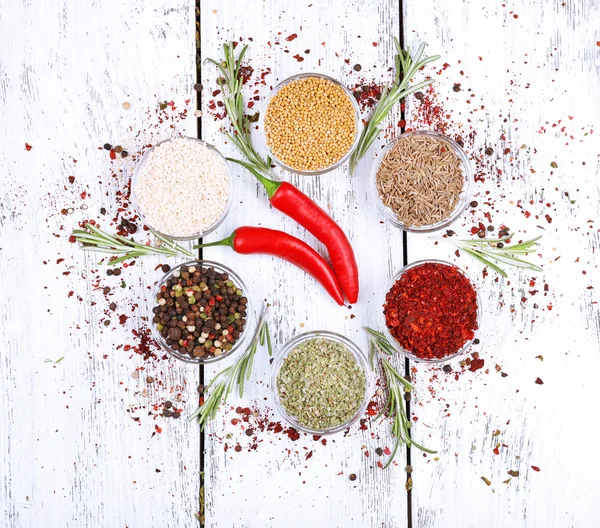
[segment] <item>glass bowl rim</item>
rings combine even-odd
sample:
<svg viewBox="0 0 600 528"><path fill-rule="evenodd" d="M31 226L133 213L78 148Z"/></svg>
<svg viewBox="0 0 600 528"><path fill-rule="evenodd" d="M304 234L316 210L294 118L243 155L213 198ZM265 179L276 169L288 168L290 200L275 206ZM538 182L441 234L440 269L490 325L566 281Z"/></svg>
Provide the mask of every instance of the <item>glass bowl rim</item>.
<svg viewBox="0 0 600 528"><path fill-rule="evenodd" d="M373 373L368 358L359 346L343 335L335 332L324 330L315 330L302 333L290 339L279 349L271 367L270 377L270 394L273 405L277 411L289 425L302 432L309 434L323 436L337 433L349 428L363 416L372 397L373 385ZM319 430L310 428L301 424L286 411L279 397L277 389L277 379L284 359L301 343L320 337L344 344L347 350L351 352L365 376L365 392L362 403L354 415L347 421L337 426Z"/></svg>
<svg viewBox="0 0 600 528"><path fill-rule="evenodd" d="M383 298L383 302L381 306L381 316L383 323L384 332L390 343L397 351L405 357L413 361L422 363L433 364L444 363L466 353L473 343L478 337L481 327L482 310L481 297L479 290L469 274L459 266L450 262L438 259L423 259L404 266L389 280ZM453 267L459 271L462 275L468 279L476 294L477 304L477 328L474 332L473 338L465 343L458 351L442 358L430 359L426 359L420 358L402 347L391 333L386 323L383 308L386 301L386 295L406 271L428 263L441 264Z"/></svg>
<svg viewBox="0 0 600 528"><path fill-rule="evenodd" d="M153 340L159 345L161 349L176 359L188 363L197 365L214 363L231 356L241 348L251 330L254 315L252 301L251 297L245 284L239 275L228 267L218 262L209 260L189 260L171 268L171 270L163 275L152 290L152 295L147 305L147 312L148 322ZM230 278L242 291L245 297L248 299L247 306L246 324L240 337L230 351L226 352L220 356L216 356L205 358L193 358L188 355L180 354L170 348L163 337L157 329L153 321L154 314L152 310L156 305L156 298L161 288L172 276L175 272L184 266L197 266L209 268L213 268L217 271L228 274Z"/></svg>
<svg viewBox="0 0 600 528"><path fill-rule="evenodd" d="M467 208L472 198L473 186L473 169L472 164L462 147L452 138L439 132L428 130L412 130L403 133L385 145L372 165L369 180L369 186L375 194L378 208L385 219L396 227L408 232L419 233L428 233L444 229L459 218ZM464 186L457 203L450 216L434 224L429 224L421 226L408 226L401 222L393 211L384 205L377 189L377 174L384 158L391 149L400 141L408 136L426 136L434 138L449 144L453 149L461 162L463 168Z"/></svg>
<svg viewBox="0 0 600 528"><path fill-rule="evenodd" d="M265 100L262 104L259 117L259 129L261 142L273 162L283 169L294 174L305 176L316 176L330 172L342 166L350 157L358 145L361 136L360 131L361 118L360 109L356 100L352 92L343 83L328 75L315 72L306 72L292 75L281 81L274 86ZM300 79L314 77L325 79L342 88L349 99L355 111L355 118L356 132L353 144L343 157L331 166L313 171L306 171L295 169L286 164L274 155L268 144L265 131L264 122L268 106L272 99L282 87Z"/></svg>
<svg viewBox="0 0 600 528"><path fill-rule="evenodd" d="M222 223L229 213L233 202L235 190L233 174L229 162L221 152L213 145L201 139L187 136L168 138L158 142L145 151L134 167L131 182L131 204L143 223L145 225L157 233L163 236L174 240L185 241L202 238L217 229ZM203 231L195 234L183 236L174 236L163 232L155 228L149 224L143 211L139 204L137 197L136 188L141 168L147 160L150 153L157 147L163 144L178 139L183 139L195 141L204 145L221 159L225 167L230 189L229 195L224 208L217 220Z"/></svg>

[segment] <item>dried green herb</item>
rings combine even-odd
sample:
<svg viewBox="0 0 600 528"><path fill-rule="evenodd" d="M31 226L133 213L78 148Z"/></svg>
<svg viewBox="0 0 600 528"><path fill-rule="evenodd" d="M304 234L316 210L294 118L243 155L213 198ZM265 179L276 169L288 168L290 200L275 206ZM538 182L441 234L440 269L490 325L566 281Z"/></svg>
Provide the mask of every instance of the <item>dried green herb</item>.
<svg viewBox="0 0 600 528"><path fill-rule="evenodd" d="M351 419L363 403L366 387L366 377L352 353L341 343L325 338L315 338L298 345L283 361L277 380L278 393L283 407L289 415L293 417L301 424L311 429L320 430L338 426Z"/></svg>

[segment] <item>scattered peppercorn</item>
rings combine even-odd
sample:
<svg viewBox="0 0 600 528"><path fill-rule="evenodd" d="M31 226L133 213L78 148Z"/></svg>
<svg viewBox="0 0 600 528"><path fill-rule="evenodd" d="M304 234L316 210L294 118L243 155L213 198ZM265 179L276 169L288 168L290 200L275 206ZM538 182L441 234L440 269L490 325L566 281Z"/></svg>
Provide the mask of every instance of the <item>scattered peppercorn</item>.
<svg viewBox="0 0 600 528"><path fill-rule="evenodd" d="M110 151L112 149L112 145L108 143L104 144L103 148L106 150Z"/></svg>
<svg viewBox="0 0 600 528"><path fill-rule="evenodd" d="M355 481L357 478L356 474L352 473L351 475L350 473L349 480L351 481Z"/></svg>
<svg viewBox="0 0 600 528"><path fill-rule="evenodd" d="M487 147L485 150L485 154L489 156L493 155L494 151L492 147Z"/></svg>
<svg viewBox="0 0 600 528"><path fill-rule="evenodd" d="M114 269L112 274L115 276L117 276L121 275L121 268L116 268Z"/></svg>
<svg viewBox="0 0 600 528"><path fill-rule="evenodd" d="M252 436L254 432L252 428L250 428L246 430L245 434L250 437L251 436Z"/></svg>
<svg viewBox="0 0 600 528"><path fill-rule="evenodd" d="M453 87L453 91L456 92L460 92L461 90L461 84L459 83L455 83Z"/></svg>
<svg viewBox="0 0 600 528"><path fill-rule="evenodd" d="M486 234L484 230L479 230L477 234L479 238L485 238L486 236Z"/></svg>
<svg viewBox="0 0 600 528"><path fill-rule="evenodd" d="M166 409L170 409L173 405L171 401L166 401L164 405Z"/></svg>
<svg viewBox="0 0 600 528"><path fill-rule="evenodd" d="M111 322L111 321L107 319L108 320L105 320L103 324L105 325L103 326L109 326Z"/></svg>
<svg viewBox="0 0 600 528"><path fill-rule="evenodd" d="M170 265L166 264L163 264L161 267L161 269L164 273L168 273L171 269Z"/></svg>
<svg viewBox="0 0 600 528"><path fill-rule="evenodd" d="M173 416L174 419L178 419L181 415L181 413L179 412L174 412L172 416Z"/></svg>
<svg viewBox="0 0 600 528"><path fill-rule="evenodd" d="M493 229L495 229L493 225L490 225L486 228L488 229L486 230L491 232L495 230Z"/></svg>
<svg viewBox="0 0 600 528"><path fill-rule="evenodd" d="M124 150L121 153L121 157L124 158L128 156L128 152Z"/></svg>
<svg viewBox="0 0 600 528"><path fill-rule="evenodd" d="M103 288L103 294L106 295L109 293L110 293L111 289L109 286L107 286Z"/></svg>
<svg viewBox="0 0 600 528"><path fill-rule="evenodd" d="M107 211L106 212L106 208L102 207L101 206L100 213L103 215L105 215Z"/></svg>
<svg viewBox="0 0 600 528"><path fill-rule="evenodd" d="M240 446L239 444L235 446L235 451L237 452L241 452L242 450L241 444Z"/></svg>
<svg viewBox="0 0 600 528"><path fill-rule="evenodd" d="M456 235L454 234L456 233L452 230L447 230L446 232L446 236L449 237Z"/></svg>
<svg viewBox="0 0 600 528"><path fill-rule="evenodd" d="M423 92L419 91L414 94L416 99L420 101L422 101L424 99L424 95Z"/></svg>
<svg viewBox="0 0 600 528"><path fill-rule="evenodd" d="M360 72L362 68L360 64L356 64L355 66L354 64L354 70L358 72L359 70Z"/></svg>
<svg viewBox="0 0 600 528"><path fill-rule="evenodd" d="M199 83L197 83L194 85L194 89L198 92L202 91L203 87L203 85Z"/></svg>
<svg viewBox="0 0 600 528"><path fill-rule="evenodd" d="M448 374L449 374L453 372L451 365L447 364L445 366L444 364L443 371Z"/></svg>
<svg viewBox="0 0 600 528"><path fill-rule="evenodd" d="M147 376L146 381L149 385L150 384L154 382L154 378L151 376Z"/></svg>
<svg viewBox="0 0 600 528"><path fill-rule="evenodd" d="M475 345L479 345L480 343L480 342L479 338L475 338L473 341L474 346Z"/></svg>
<svg viewBox="0 0 600 528"><path fill-rule="evenodd" d="M113 274L113 270L109 268L108 270L107 268L106 275L108 276L112 276Z"/></svg>
<svg viewBox="0 0 600 528"><path fill-rule="evenodd" d="M205 389L204 385L200 384L199 386L198 384L197 390L198 394L203 394L203 393Z"/></svg>
<svg viewBox="0 0 600 528"><path fill-rule="evenodd" d="M112 302L111 304L110 302L109 308L111 311L115 311L117 306L116 303Z"/></svg>
<svg viewBox="0 0 600 528"><path fill-rule="evenodd" d="M496 247L501 249L502 248L504 247L504 243L500 242L498 242L496 246Z"/></svg>
<svg viewBox="0 0 600 528"><path fill-rule="evenodd" d="M377 447L375 451L378 456L382 456L383 454L383 449L381 447Z"/></svg>
<svg viewBox="0 0 600 528"><path fill-rule="evenodd" d="M121 153L123 150L123 148L119 145L118 145L114 147L114 151L117 153Z"/></svg>
<svg viewBox="0 0 600 528"><path fill-rule="evenodd" d="M476 208L478 206L478 202L474 200L475 201L470 202L470 207L472 208Z"/></svg>

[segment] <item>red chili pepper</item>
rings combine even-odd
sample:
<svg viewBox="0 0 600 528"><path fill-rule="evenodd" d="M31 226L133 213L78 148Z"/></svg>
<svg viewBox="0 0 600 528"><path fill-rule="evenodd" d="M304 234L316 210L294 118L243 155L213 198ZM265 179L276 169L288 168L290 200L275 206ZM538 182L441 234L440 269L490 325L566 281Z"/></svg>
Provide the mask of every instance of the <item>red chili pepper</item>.
<svg viewBox="0 0 600 528"><path fill-rule="evenodd" d="M197 248L222 245L231 247L239 254L266 254L276 256L285 260L300 268L315 278L338 304L343 305L343 294L336 276L327 262L313 249L304 242L284 232L265 228L243 226L238 228L228 237L220 241L194 246Z"/></svg>
<svg viewBox="0 0 600 528"><path fill-rule="evenodd" d="M305 228L327 247L332 266L349 303L353 304L357 302L359 292L358 269L352 246L341 228L327 213L305 194L291 184L272 180L258 173L252 166L238 160L231 159L247 168L264 186L271 204L277 209L293 219Z"/></svg>

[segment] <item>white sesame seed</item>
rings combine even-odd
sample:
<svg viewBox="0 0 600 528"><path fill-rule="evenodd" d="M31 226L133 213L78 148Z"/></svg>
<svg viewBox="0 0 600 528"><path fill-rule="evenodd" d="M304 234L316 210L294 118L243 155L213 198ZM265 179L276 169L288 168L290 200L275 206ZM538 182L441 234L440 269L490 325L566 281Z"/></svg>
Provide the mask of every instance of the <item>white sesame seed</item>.
<svg viewBox="0 0 600 528"><path fill-rule="evenodd" d="M159 231L168 235L185 237L203 233L208 228L218 221L225 209L231 192L229 177L225 163L215 152L202 143L190 138L176 138L159 145L149 152L143 164L139 167L136 184L134 190L138 205L145 217L147 223Z"/></svg>
<svg viewBox="0 0 600 528"><path fill-rule="evenodd" d="M221 329L221 325L220 323L216 323L215 326L215 330L217 330Z"/></svg>

